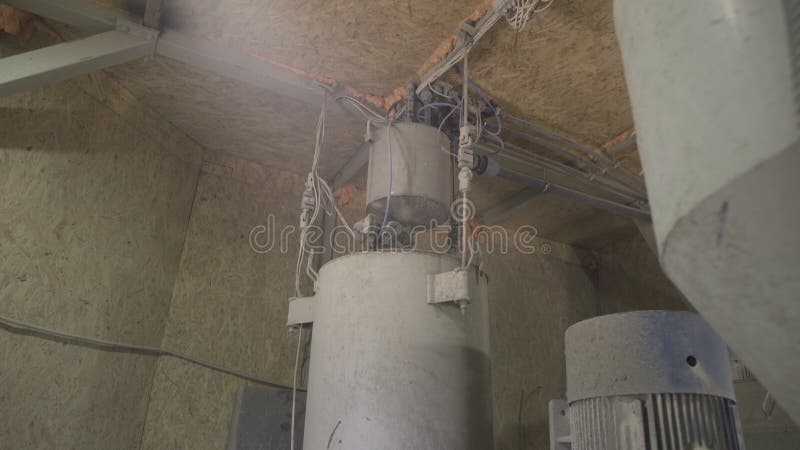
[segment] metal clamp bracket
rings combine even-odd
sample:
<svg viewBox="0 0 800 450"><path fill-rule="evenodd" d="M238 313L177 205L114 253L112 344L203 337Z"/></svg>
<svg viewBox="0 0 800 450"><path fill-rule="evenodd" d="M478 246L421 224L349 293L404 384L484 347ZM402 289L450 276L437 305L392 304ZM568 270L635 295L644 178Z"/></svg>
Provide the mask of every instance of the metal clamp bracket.
<svg viewBox="0 0 800 450"><path fill-rule="evenodd" d="M435 304L453 302L463 307L471 301L471 295L473 284L470 280L470 271L460 268L451 271L437 274L432 274L427 276L428 287L427 296L427 304Z"/></svg>
<svg viewBox="0 0 800 450"><path fill-rule="evenodd" d="M567 401L562 399L554 399L549 401L548 406L549 422L550 450L571 450L571 441L570 424L568 414L569 407Z"/></svg>
<svg viewBox="0 0 800 450"><path fill-rule="evenodd" d="M313 323L316 307L316 298L313 296L309 297L293 297L289 299L289 309L287 317L287 326L290 327Z"/></svg>

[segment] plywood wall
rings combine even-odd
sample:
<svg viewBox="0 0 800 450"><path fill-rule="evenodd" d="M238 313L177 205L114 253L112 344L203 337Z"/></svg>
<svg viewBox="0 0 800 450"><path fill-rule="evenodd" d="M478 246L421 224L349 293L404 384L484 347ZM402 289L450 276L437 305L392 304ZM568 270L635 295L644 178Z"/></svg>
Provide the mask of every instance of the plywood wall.
<svg viewBox="0 0 800 450"><path fill-rule="evenodd" d="M549 444L547 403L550 399L565 398L566 383L563 334L569 325L595 315L597 306L593 282L582 266L555 257L538 254L529 255L513 252L504 255L496 254L488 257L485 264L489 277L490 320L491 330L495 449L547 449Z"/></svg>
<svg viewBox="0 0 800 450"><path fill-rule="evenodd" d="M278 228L297 224L299 203L304 177L242 161L230 160L225 164L207 163L200 178L165 331L163 345L221 365L287 384L291 384L297 338L288 333L285 323L289 296L294 295L294 265L297 248L296 233L289 241L288 252L282 253L279 246L266 253L256 253L249 244L250 230L257 226L270 224L270 214ZM142 441L143 449L181 448L202 449L224 449L235 392L245 381L171 359L160 359L154 379L146 427Z"/></svg>
<svg viewBox="0 0 800 450"><path fill-rule="evenodd" d="M116 111L93 97L106 98L99 90L90 95L77 84L70 82L0 100L0 314L72 333L159 346L182 247L200 161L201 149L177 135L149 135L142 123L134 120L142 112L134 108ZM121 449L138 447L155 360L153 356L97 350L2 329L0 333L0 448L52 448Z"/></svg>
<svg viewBox="0 0 800 450"><path fill-rule="evenodd" d="M609 314L635 310L683 310L692 309L684 299L682 295L664 273L655 254L640 235L634 235L626 239L620 240L604 248L600 252L598 296L602 313Z"/></svg>

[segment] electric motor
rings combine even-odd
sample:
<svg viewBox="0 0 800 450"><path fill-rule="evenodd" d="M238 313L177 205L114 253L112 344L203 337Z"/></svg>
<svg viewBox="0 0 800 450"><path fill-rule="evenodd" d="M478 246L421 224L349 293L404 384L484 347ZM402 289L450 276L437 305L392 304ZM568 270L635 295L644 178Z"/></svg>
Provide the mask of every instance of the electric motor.
<svg viewBox="0 0 800 450"><path fill-rule="evenodd" d="M630 449L653 450L743 450L744 446L737 414L727 346L703 319L694 313L670 311L643 311L602 316L577 323L566 330L567 402L551 401L551 448L579 450L615 450Z"/></svg>

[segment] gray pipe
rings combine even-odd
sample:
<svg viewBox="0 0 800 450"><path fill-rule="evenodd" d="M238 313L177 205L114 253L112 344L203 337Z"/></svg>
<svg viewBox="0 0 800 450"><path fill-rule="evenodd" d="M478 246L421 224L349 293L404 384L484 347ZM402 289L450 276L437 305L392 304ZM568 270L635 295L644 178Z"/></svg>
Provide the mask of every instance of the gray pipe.
<svg viewBox="0 0 800 450"><path fill-rule="evenodd" d="M651 216L648 211L632 207L604 199L553 183L542 180L534 176L518 173L503 167L493 158L489 158L485 168L477 173L484 176L495 176L519 183L525 186L540 190L543 193L550 193L574 200L616 214L647 222L651 222Z"/></svg>

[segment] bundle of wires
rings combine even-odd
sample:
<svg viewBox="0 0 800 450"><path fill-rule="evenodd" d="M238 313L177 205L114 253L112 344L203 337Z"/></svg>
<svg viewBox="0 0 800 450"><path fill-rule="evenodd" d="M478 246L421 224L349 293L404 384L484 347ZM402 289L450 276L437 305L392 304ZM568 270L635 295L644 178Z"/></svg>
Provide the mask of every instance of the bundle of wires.
<svg viewBox="0 0 800 450"><path fill-rule="evenodd" d="M517 32L522 31L529 20L537 14L542 12L547 9L553 4L554 0L511 0L509 7L506 13L506 19L511 27Z"/></svg>
<svg viewBox="0 0 800 450"><path fill-rule="evenodd" d="M318 274L313 267L313 250L309 237L309 227L316 223L321 211L325 208L326 213L336 215L354 239L356 234L341 213L329 184L319 175L318 168L321 151L324 144L327 109L331 103L339 102L351 107L367 121L368 127L372 124L387 127L387 132L393 121L387 116L383 116L370 108L356 98L342 95L330 97L326 95L317 121L315 147L311 170L309 174L309 178L315 200L313 209L307 220L301 222L299 250L296 266L295 287L296 295L302 298L301 281L303 271L310 278L312 282L316 282ZM391 193L391 174L389 182L389 194L387 198L387 205L382 226L385 226L388 216ZM391 172L391 139L387 139L389 143L389 175ZM401 115L402 111L397 113L397 117ZM302 269L305 261L305 270Z"/></svg>

